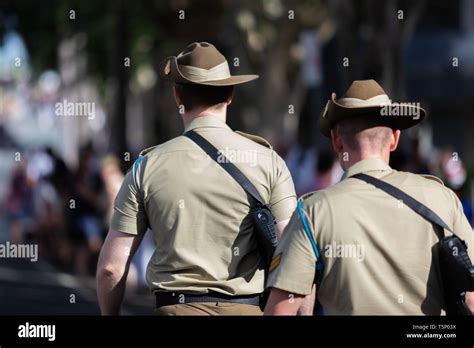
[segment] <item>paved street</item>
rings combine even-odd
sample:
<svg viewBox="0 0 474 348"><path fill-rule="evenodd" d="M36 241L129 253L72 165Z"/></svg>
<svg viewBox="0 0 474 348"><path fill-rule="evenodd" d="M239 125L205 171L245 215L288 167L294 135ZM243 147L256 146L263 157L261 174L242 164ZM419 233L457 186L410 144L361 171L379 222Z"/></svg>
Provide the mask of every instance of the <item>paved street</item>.
<svg viewBox="0 0 474 348"><path fill-rule="evenodd" d="M41 262L32 262L22 259L0 259L0 315L96 315L100 314L95 292L93 288L94 278L89 279L86 287L74 276L56 271L50 266ZM123 314L133 315L140 314L144 315L151 314L153 302L150 294L146 293L129 299L124 307Z"/></svg>
<svg viewBox="0 0 474 348"><path fill-rule="evenodd" d="M70 275L41 270L42 263L36 263L21 259L2 259L0 262L0 315L29 315L33 314L42 315L69 315L73 314L82 315L94 315L99 314L98 306L91 292L75 288L78 284L75 278ZM70 303L70 298L74 299L76 303Z"/></svg>

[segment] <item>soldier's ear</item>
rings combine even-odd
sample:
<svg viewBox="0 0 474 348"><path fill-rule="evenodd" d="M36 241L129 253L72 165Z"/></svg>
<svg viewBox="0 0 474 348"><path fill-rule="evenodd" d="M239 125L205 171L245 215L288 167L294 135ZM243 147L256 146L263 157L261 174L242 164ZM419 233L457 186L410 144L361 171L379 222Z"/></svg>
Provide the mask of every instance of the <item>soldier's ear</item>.
<svg viewBox="0 0 474 348"><path fill-rule="evenodd" d="M180 107L182 104L180 96L176 88L176 85L174 85L173 88L173 92L175 100L177 106Z"/></svg>
<svg viewBox="0 0 474 348"><path fill-rule="evenodd" d="M394 130L391 137L390 152L391 152L395 151L398 145L401 133L401 131L397 129L398 130Z"/></svg>
<svg viewBox="0 0 474 348"><path fill-rule="evenodd" d="M232 103L233 97L233 89L229 94L229 95L226 102L228 106L229 105Z"/></svg>
<svg viewBox="0 0 474 348"><path fill-rule="evenodd" d="M334 151L339 154L340 153L343 151L343 144L342 139L333 128L330 132L331 134L331 140Z"/></svg>

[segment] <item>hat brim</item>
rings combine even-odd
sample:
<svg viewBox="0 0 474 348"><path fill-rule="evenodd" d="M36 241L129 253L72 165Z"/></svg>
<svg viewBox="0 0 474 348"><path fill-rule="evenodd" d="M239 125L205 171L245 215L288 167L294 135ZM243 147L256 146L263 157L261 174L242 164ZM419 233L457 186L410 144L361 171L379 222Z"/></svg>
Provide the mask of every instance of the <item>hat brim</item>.
<svg viewBox="0 0 474 348"><path fill-rule="evenodd" d="M330 137L330 132L338 122L347 119L363 116L372 118L374 126L375 125L385 126L394 129L403 130L414 126L423 120L426 115L426 111L422 108L414 105L406 104L401 104L407 112L403 115L383 115L381 111L385 106L381 105L377 106L355 107L347 107L337 102L335 93L332 93L331 98L328 102L319 119L319 126L321 133L327 137Z"/></svg>
<svg viewBox="0 0 474 348"><path fill-rule="evenodd" d="M166 80L174 81L174 83L187 84L201 85L210 86L230 86L237 85L249 82L259 78L259 75L232 75L229 77L224 79L203 81L193 81L192 79L188 78L181 72L177 63L177 59L174 55L165 59L160 68L160 77Z"/></svg>

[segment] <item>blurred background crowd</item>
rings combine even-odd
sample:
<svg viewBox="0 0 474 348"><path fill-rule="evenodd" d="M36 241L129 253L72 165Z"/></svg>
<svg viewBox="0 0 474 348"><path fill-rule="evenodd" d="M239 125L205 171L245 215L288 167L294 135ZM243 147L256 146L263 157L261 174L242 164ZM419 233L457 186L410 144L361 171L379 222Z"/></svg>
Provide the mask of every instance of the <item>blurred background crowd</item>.
<svg viewBox="0 0 474 348"><path fill-rule="evenodd" d="M474 178L474 121L471 104L474 94L474 1L470 0L385 0L286 0L225 0L205 1L180 0L54 1L2 0L0 6L0 241L24 242L33 241L39 244L41 258L63 271L75 274L86 282L94 274L97 257L107 231L113 200L124 176L141 150L179 135L183 131L180 117L173 101L171 87L158 79L158 70L163 57L176 54L192 41L210 41L227 57L234 74L257 73L261 79L236 90L234 102L230 108L228 120L232 128L266 137L286 161L294 179L298 195L334 184L343 175L327 140L318 132L317 119L332 91L340 96L353 79L373 78L379 81L394 101L420 102L430 115L422 125L402 134L401 148L393 155L390 165L396 169L438 176L460 196L467 217L473 224ZM134 261L130 284L144 287L144 269L154 247L148 238ZM57 113L57 103L93 103L94 117L65 116Z"/></svg>

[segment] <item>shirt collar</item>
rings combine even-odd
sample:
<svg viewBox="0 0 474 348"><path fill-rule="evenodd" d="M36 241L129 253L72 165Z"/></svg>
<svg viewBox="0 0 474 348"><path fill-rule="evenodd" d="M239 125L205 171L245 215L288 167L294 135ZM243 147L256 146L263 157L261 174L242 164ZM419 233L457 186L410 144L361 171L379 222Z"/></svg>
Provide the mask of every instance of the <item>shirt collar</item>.
<svg viewBox="0 0 474 348"><path fill-rule="evenodd" d="M356 174L367 172L376 171L392 171L393 169L381 159L367 159L359 161L346 170L342 178L342 180L347 178Z"/></svg>
<svg viewBox="0 0 474 348"><path fill-rule="evenodd" d="M230 131L230 127L223 121L217 117L208 115L206 116L201 116L194 119L190 122L186 128L185 126L185 132L195 129L200 128L220 128L229 129Z"/></svg>

